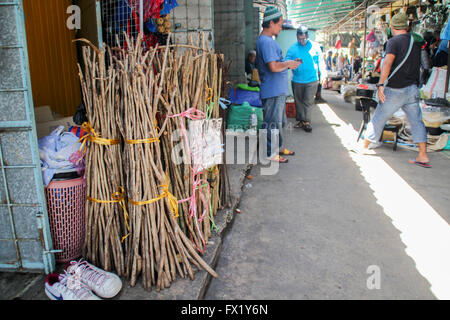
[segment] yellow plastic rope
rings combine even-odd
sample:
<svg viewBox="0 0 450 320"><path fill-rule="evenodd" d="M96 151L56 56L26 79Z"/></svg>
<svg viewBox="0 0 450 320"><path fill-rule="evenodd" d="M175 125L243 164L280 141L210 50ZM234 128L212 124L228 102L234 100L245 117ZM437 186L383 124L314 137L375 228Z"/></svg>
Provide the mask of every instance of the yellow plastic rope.
<svg viewBox="0 0 450 320"><path fill-rule="evenodd" d="M82 124L81 128L88 133L79 140L82 144L81 148L83 148L87 141L89 141L97 144L110 146L120 144L120 139L108 139L100 138L98 134L95 131L91 124L87 122L86 122Z"/></svg>
<svg viewBox="0 0 450 320"><path fill-rule="evenodd" d="M104 204L118 203L122 208L124 213L125 223L126 221L127 230L130 231L129 222L129 216L128 212L126 208L125 197L125 192L123 187L119 187L117 192L116 192L112 194L112 199L114 200L101 200L97 199L87 196L87 199L92 202ZM130 234L130 233L123 237L121 241L123 242Z"/></svg>
<svg viewBox="0 0 450 320"><path fill-rule="evenodd" d="M126 143L129 144L145 144L158 143L160 142L159 138L150 138L148 139L129 140L125 140Z"/></svg>
<svg viewBox="0 0 450 320"><path fill-rule="evenodd" d="M145 201L135 201L131 199L128 199L129 202L134 205L141 206L151 204L168 197L170 207L171 211L175 213L174 217L175 219L179 218L178 201L178 200L169 190L169 184L164 184L166 185L162 185L158 186L163 189L163 193L156 198Z"/></svg>
<svg viewBox="0 0 450 320"><path fill-rule="evenodd" d="M207 91L209 95L208 99L207 97L207 102L212 101L213 97L213 89L209 87L207 87Z"/></svg>

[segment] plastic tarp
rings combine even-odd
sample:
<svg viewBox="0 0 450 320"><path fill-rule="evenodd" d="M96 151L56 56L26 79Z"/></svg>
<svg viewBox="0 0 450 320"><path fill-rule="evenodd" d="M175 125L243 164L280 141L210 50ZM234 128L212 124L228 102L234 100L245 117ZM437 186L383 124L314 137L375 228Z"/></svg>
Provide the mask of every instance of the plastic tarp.
<svg viewBox="0 0 450 320"><path fill-rule="evenodd" d="M251 106L256 107L262 107L262 102L260 98L260 93L255 91L242 90L242 89L237 88L235 89L231 88L229 92L229 99L233 105L241 105L245 102L248 102Z"/></svg>

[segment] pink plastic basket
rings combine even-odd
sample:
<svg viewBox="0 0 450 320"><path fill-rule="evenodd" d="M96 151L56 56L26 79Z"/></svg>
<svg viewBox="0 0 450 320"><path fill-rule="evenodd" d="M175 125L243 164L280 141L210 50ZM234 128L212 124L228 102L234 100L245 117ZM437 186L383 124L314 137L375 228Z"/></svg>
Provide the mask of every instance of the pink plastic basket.
<svg viewBox="0 0 450 320"><path fill-rule="evenodd" d="M57 263L65 263L82 256L82 248L85 237L85 214L86 192L86 186L84 178L79 178L62 181L52 181L46 189L46 194L53 245L55 250L62 250L62 253L55 253L55 259Z"/></svg>

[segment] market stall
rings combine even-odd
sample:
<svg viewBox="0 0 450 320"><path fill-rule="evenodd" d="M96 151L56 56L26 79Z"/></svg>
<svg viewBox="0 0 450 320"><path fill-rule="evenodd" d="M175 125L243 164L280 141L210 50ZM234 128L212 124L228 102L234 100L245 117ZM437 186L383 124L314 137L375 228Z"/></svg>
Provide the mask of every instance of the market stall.
<svg viewBox="0 0 450 320"><path fill-rule="evenodd" d="M448 135L449 108L448 73L448 53L448 27L449 5L448 1L430 1L426 3L419 1L411 1L407 3L399 1L394 1L375 11L369 7L373 3L366 1L352 13L347 16L353 17L353 21L344 19L334 27L340 30L352 30L354 34L360 37L359 56L353 60L351 78L346 78L341 70L337 70L343 79L331 78L337 75L334 69L329 74L329 82L333 83L339 80L338 84L330 85L325 88L339 90L344 100L355 105L355 111L365 111L362 101L367 98L375 99L376 89L375 85L379 80L386 41L393 36L389 27L390 18L395 14L401 11L407 14L409 19L409 30L415 42L421 47L421 65L420 88L421 96L420 105L422 110L423 118L429 137L429 146L434 145L442 134L445 139ZM404 113L399 112L389 121L399 127L399 145L403 145L413 148L410 128ZM329 44L334 46L334 51L343 49L339 31L337 36L330 38ZM350 43L348 47L349 51L355 47L354 43ZM441 149L448 148L444 143Z"/></svg>

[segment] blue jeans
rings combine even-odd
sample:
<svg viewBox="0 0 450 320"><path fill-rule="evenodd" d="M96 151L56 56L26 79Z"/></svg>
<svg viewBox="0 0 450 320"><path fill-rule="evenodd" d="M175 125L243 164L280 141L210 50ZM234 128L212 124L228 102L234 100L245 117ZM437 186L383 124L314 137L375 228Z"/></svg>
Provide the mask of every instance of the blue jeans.
<svg viewBox="0 0 450 320"><path fill-rule="evenodd" d="M384 103L379 102L372 118L366 129L365 138L371 142L378 142L383 132L384 127L386 123L398 109L402 108L406 115L412 131L413 142L416 143L427 142L427 135L425 126L422 119L422 112L419 103L420 93L416 85L412 85L407 87L398 89L386 87L384 92L386 98Z"/></svg>
<svg viewBox="0 0 450 320"><path fill-rule="evenodd" d="M282 135L281 133L283 126L284 128L287 122L286 109L286 100L287 96L283 95L277 97L262 99L262 102L264 114L264 118L262 128L267 130L267 156L270 157L273 155L278 154L280 149L282 145ZM278 135L279 142L277 147L272 147L272 135Z"/></svg>

